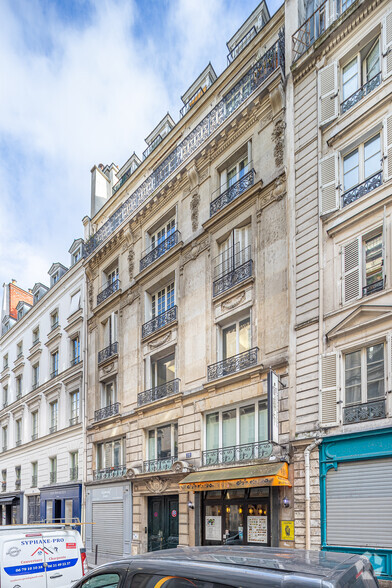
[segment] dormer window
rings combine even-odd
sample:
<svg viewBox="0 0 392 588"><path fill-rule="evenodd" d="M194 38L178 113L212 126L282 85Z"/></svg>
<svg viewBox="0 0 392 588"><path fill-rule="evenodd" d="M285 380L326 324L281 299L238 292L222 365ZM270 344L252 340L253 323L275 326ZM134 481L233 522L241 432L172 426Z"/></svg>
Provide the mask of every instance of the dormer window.
<svg viewBox="0 0 392 588"><path fill-rule="evenodd" d="M80 248L73 254L72 259L73 264L76 264L81 258L81 250Z"/></svg>
<svg viewBox="0 0 392 588"><path fill-rule="evenodd" d="M36 283L34 286L32 291L33 295L33 301L35 305L44 295L48 290L48 287L47 287L40 283Z"/></svg>
<svg viewBox="0 0 392 588"><path fill-rule="evenodd" d="M54 286L59 280L67 271L67 268L60 263L56 261L51 267L48 273L50 277L51 281L51 286Z"/></svg>
<svg viewBox="0 0 392 588"><path fill-rule="evenodd" d="M59 277L59 275L57 271L52 277L52 285L53 285L58 281Z"/></svg>

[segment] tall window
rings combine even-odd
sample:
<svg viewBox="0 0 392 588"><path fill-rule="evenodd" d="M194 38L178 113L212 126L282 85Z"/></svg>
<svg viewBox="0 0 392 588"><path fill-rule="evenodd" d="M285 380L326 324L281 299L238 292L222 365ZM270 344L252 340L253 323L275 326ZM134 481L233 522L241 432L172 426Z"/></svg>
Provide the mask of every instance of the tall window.
<svg viewBox="0 0 392 588"><path fill-rule="evenodd" d="M71 364L74 365L80 362L80 341L79 336L77 336L72 339L71 344Z"/></svg>
<svg viewBox="0 0 392 588"><path fill-rule="evenodd" d="M31 463L32 481L31 487L37 487L38 477L38 461L37 463L36 461Z"/></svg>
<svg viewBox="0 0 392 588"><path fill-rule="evenodd" d="M32 371L33 390L39 386L39 363L37 363L33 366Z"/></svg>
<svg viewBox="0 0 392 588"><path fill-rule="evenodd" d="M174 424L161 426L148 431L148 443L147 460L164 460L177 457L178 453L178 427L176 423Z"/></svg>
<svg viewBox="0 0 392 588"><path fill-rule="evenodd" d="M175 354L173 353L165 357L155 360L151 362L151 374L152 388L162 385L175 379Z"/></svg>
<svg viewBox="0 0 392 588"><path fill-rule="evenodd" d="M31 426L32 436L32 440L34 440L38 438L38 410L36 410L31 413Z"/></svg>
<svg viewBox="0 0 392 588"><path fill-rule="evenodd" d="M39 342L39 327L36 327L32 332L32 344L34 345Z"/></svg>
<svg viewBox="0 0 392 588"><path fill-rule="evenodd" d="M7 479L7 471L8 470L4 469L2 471L2 491L6 491Z"/></svg>
<svg viewBox="0 0 392 588"><path fill-rule="evenodd" d="M50 404L50 433L57 431L58 421L58 402L57 400L51 403Z"/></svg>
<svg viewBox="0 0 392 588"><path fill-rule="evenodd" d="M345 355L345 398L346 405L353 404L366 403L384 397L385 391L384 342L352 352Z"/></svg>
<svg viewBox="0 0 392 588"><path fill-rule="evenodd" d="M246 225L246 226L233 230L228 237L219 246L219 254L214 261L214 279L231 272L242 265L250 259L250 225Z"/></svg>
<svg viewBox="0 0 392 588"><path fill-rule="evenodd" d="M16 440L16 444L17 446L21 444L22 440L22 419L20 418L15 421Z"/></svg>
<svg viewBox="0 0 392 588"><path fill-rule="evenodd" d="M227 170L227 188L231 187L232 185L245 175L248 171L248 157L244 156L232 166Z"/></svg>
<svg viewBox="0 0 392 588"><path fill-rule="evenodd" d="M371 80L380 73L381 69L380 50L380 43L378 38L371 42L342 68L342 95L343 101L351 96L363 85Z"/></svg>
<svg viewBox="0 0 392 588"><path fill-rule="evenodd" d="M23 342L19 342L17 345L17 359L22 357L23 355Z"/></svg>
<svg viewBox="0 0 392 588"><path fill-rule="evenodd" d="M115 440L97 444L97 451L96 455L97 469L105 469L113 467L122 467L125 463L125 438Z"/></svg>
<svg viewBox="0 0 392 588"><path fill-rule="evenodd" d="M162 314L174 306L175 302L175 286L174 281L169 284L160 290L155 293L151 296L152 314L152 318Z"/></svg>
<svg viewBox="0 0 392 588"><path fill-rule="evenodd" d="M173 218L168 221L159 227L154 233L150 235L151 243L150 249L153 249L162 243L175 232L175 218Z"/></svg>
<svg viewBox="0 0 392 588"><path fill-rule="evenodd" d="M8 386L3 386L3 408L5 408L8 404Z"/></svg>
<svg viewBox="0 0 392 588"><path fill-rule="evenodd" d="M21 480L21 466L16 466L15 469L15 484L16 488L20 488Z"/></svg>
<svg viewBox="0 0 392 588"><path fill-rule="evenodd" d="M222 329L222 348L223 360L241 353L250 349L251 347L251 339L250 318L248 317L234 323L231 325Z"/></svg>
<svg viewBox="0 0 392 588"><path fill-rule="evenodd" d="M78 479L78 452L72 451L74 452L70 452L70 481L74 481Z"/></svg>
<svg viewBox="0 0 392 588"><path fill-rule="evenodd" d="M113 381L107 382L102 384L102 408L109 406L110 406L116 403L116 380L111 380Z"/></svg>
<svg viewBox="0 0 392 588"><path fill-rule="evenodd" d="M378 228L370 233L356 238L342 247L343 256L343 302L349 302L362 296L368 296L384 289L384 247L383 243L384 237L382 229Z"/></svg>
<svg viewBox="0 0 392 588"><path fill-rule="evenodd" d="M57 458L56 456L49 458L50 466L50 483L56 483L57 481Z"/></svg>
<svg viewBox="0 0 392 588"><path fill-rule="evenodd" d="M15 381L16 385L16 399L18 399L22 397L22 376L18 376Z"/></svg>
<svg viewBox="0 0 392 588"><path fill-rule="evenodd" d="M377 173L381 171L382 165L380 133L373 137L352 151L343 158L343 183L344 191L347 191L360 184Z"/></svg>
<svg viewBox="0 0 392 588"><path fill-rule="evenodd" d="M76 391L70 394L71 415L70 413L70 424L71 426L75 424L79 423L79 411L80 407L79 398L79 391Z"/></svg>
<svg viewBox="0 0 392 588"><path fill-rule="evenodd" d="M59 315L58 310L56 310L51 313L50 318L51 328L52 330L56 328L59 324Z"/></svg>
<svg viewBox="0 0 392 588"><path fill-rule="evenodd" d="M3 357L3 369L6 369L8 366L8 354L5 354Z"/></svg>
<svg viewBox="0 0 392 588"><path fill-rule="evenodd" d="M8 446L8 428L7 426L3 426L2 429L2 451L6 451Z"/></svg>
<svg viewBox="0 0 392 588"><path fill-rule="evenodd" d="M112 312L109 316L103 325L104 329L104 346L105 348L117 342L117 338L118 334L117 332L118 328L118 316L117 312Z"/></svg>
<svg viewBox="0 0 392 588"><path fill-rule="evenodd" d="M377 234L364 239L364 258L365 262L364 267L364 280L367 288L371 287L383 280L383 239L382 232L377 232Z"/></svg>
<svg viewBox="0 0 392 588"><path fill-rule="evenodd" d="M57 350L51 354L51 376L52 378L58 375L59 363L59 351Z"/></svg>

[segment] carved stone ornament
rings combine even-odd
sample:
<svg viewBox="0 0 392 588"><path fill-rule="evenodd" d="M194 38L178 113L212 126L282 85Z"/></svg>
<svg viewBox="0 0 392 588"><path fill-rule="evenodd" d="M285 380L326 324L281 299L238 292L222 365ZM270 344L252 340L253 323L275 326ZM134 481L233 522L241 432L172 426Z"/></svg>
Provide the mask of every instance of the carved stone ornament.
<svg viewBox="0 0 392 588"><path fill-rule="evenodd" d="M87 283L88 291L88 297L89 305L91 312L93 309L93 282L90 280L88 280L88 285Z"/></svg>
<svg viewBox="0 0 392 588"><path fill-rule="evenodd" d="M90 320L88 324L88 329L90 334L92 333L94 329L96 329L97 326L95 318L94 318Z"/></svg>
<svg viewBox="0 0 392 588"><path fill-rule="evenodd" d="M103 368L103 372L106 374L108 374L113 371L114 367L114 364L112 363L108 365Z"/></svg>
<svg viewBox="0 0 392 588"><path fill-rule="evenodd" d="M192 471L194 468L188 462L184 461L176 461L178 462L174 462L171 468L172 471L176 473L186 473Z"/></svg>
<svg viewBox="0 0 392 588"><path fill-rule="evenodd" d="M235 296L229 299L222 302L221 305L221 310L224 311L231 310L241 304L245 299L245 291L242 291L242 292Z"/></svg>
<svg viewBox="0 0 392 588"><path fill-rule="evenodd" d="M194 232L198 230L199 210L200 196L196 191L192 196L191 200L190 201L191 217L192 225L192 231Z"/></svg>
<svg viewBox="0 0 392 588"><path fill-rule="evenodd" d="M162 479L158 477L154 477L154 478L145 481L146 486L148 490L149 491L155 494L159 494L165 491L168 485L168 480L162 480Z"/></svg>
<svg viewBox="0 0 392 588"><path fill-rule="evenodd" d="M196 259L199 255L202 252L209 247L209 236L198 242L192 244L191 250L188 250L185 254L183 258L183 265L184 265L188 262Z"/></svg>
<svg viewBox="0 0 392 588"><path fill-rule="evenodd" d="M275 143L274 151L275 163L277 167L281 167L283 165L284 149L284 135L285 123L282 119L278 119L275 123L274 129L272 133L272 138Z"/></svg>
<svg viewBox="0 0 392 588"><path fill-rule="evenodd" d="M136 477L136 476L142 472L141 467L132 467L127 470L127 476L132 479Z"/></svg>
<svg viewBox="0 0 392 588"><path fill-rule="evenodd" d="M163 336L150 342L149 345L150 349L155 349L166 343L171 340L172 335L171 331L169 332Z"/></svg>
<svg viewBox="0 0 392 588"><path fill-rule="evenodd" d="M189 184L190 184L190 190L193 191L199 183L199 175L194 161L191 166L192 167L189 167L187 171Z"/></svg>
<svg viewBox="0 0 392 588"><path fill-rule="evenodd" d="M133 246L131 245L129 249L128 256L128 264L129 280L132 281L134 273L134 263L135 255Z"/></svg>
<svg viewBox="0 0 392 588"><path fill-rule="evenodd" d="M286 184L285 180L281 177L280 177L275 180L274 185L273 191L273 195L278 201L282 198L286 191Z"/></svg>

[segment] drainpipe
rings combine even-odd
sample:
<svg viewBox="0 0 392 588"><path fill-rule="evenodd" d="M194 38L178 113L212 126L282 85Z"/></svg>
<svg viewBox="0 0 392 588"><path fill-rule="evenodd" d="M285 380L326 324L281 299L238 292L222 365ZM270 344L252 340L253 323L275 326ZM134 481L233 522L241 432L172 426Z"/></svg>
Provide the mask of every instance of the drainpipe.
<svg viewBox="0 0 392 588"><path fill-rule="evenodd" d="M322 441L322 439L317 439L306 447L304 451L305 467L305 549L309 550L311 541L310 540L310 454L316 446L317 447Z"/></svg>

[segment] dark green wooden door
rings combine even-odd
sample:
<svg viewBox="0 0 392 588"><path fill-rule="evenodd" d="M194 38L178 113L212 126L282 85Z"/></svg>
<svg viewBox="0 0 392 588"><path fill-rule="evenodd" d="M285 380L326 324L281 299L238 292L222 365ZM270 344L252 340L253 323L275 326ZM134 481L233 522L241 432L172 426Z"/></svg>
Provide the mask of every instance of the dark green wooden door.
<svg viewBox="0 0 392 588"><path fill-rule="evenodd" d="M164 549L175 548L178 544L178 494L171 496L148 497L148 551L154 551Z"/></svg>

